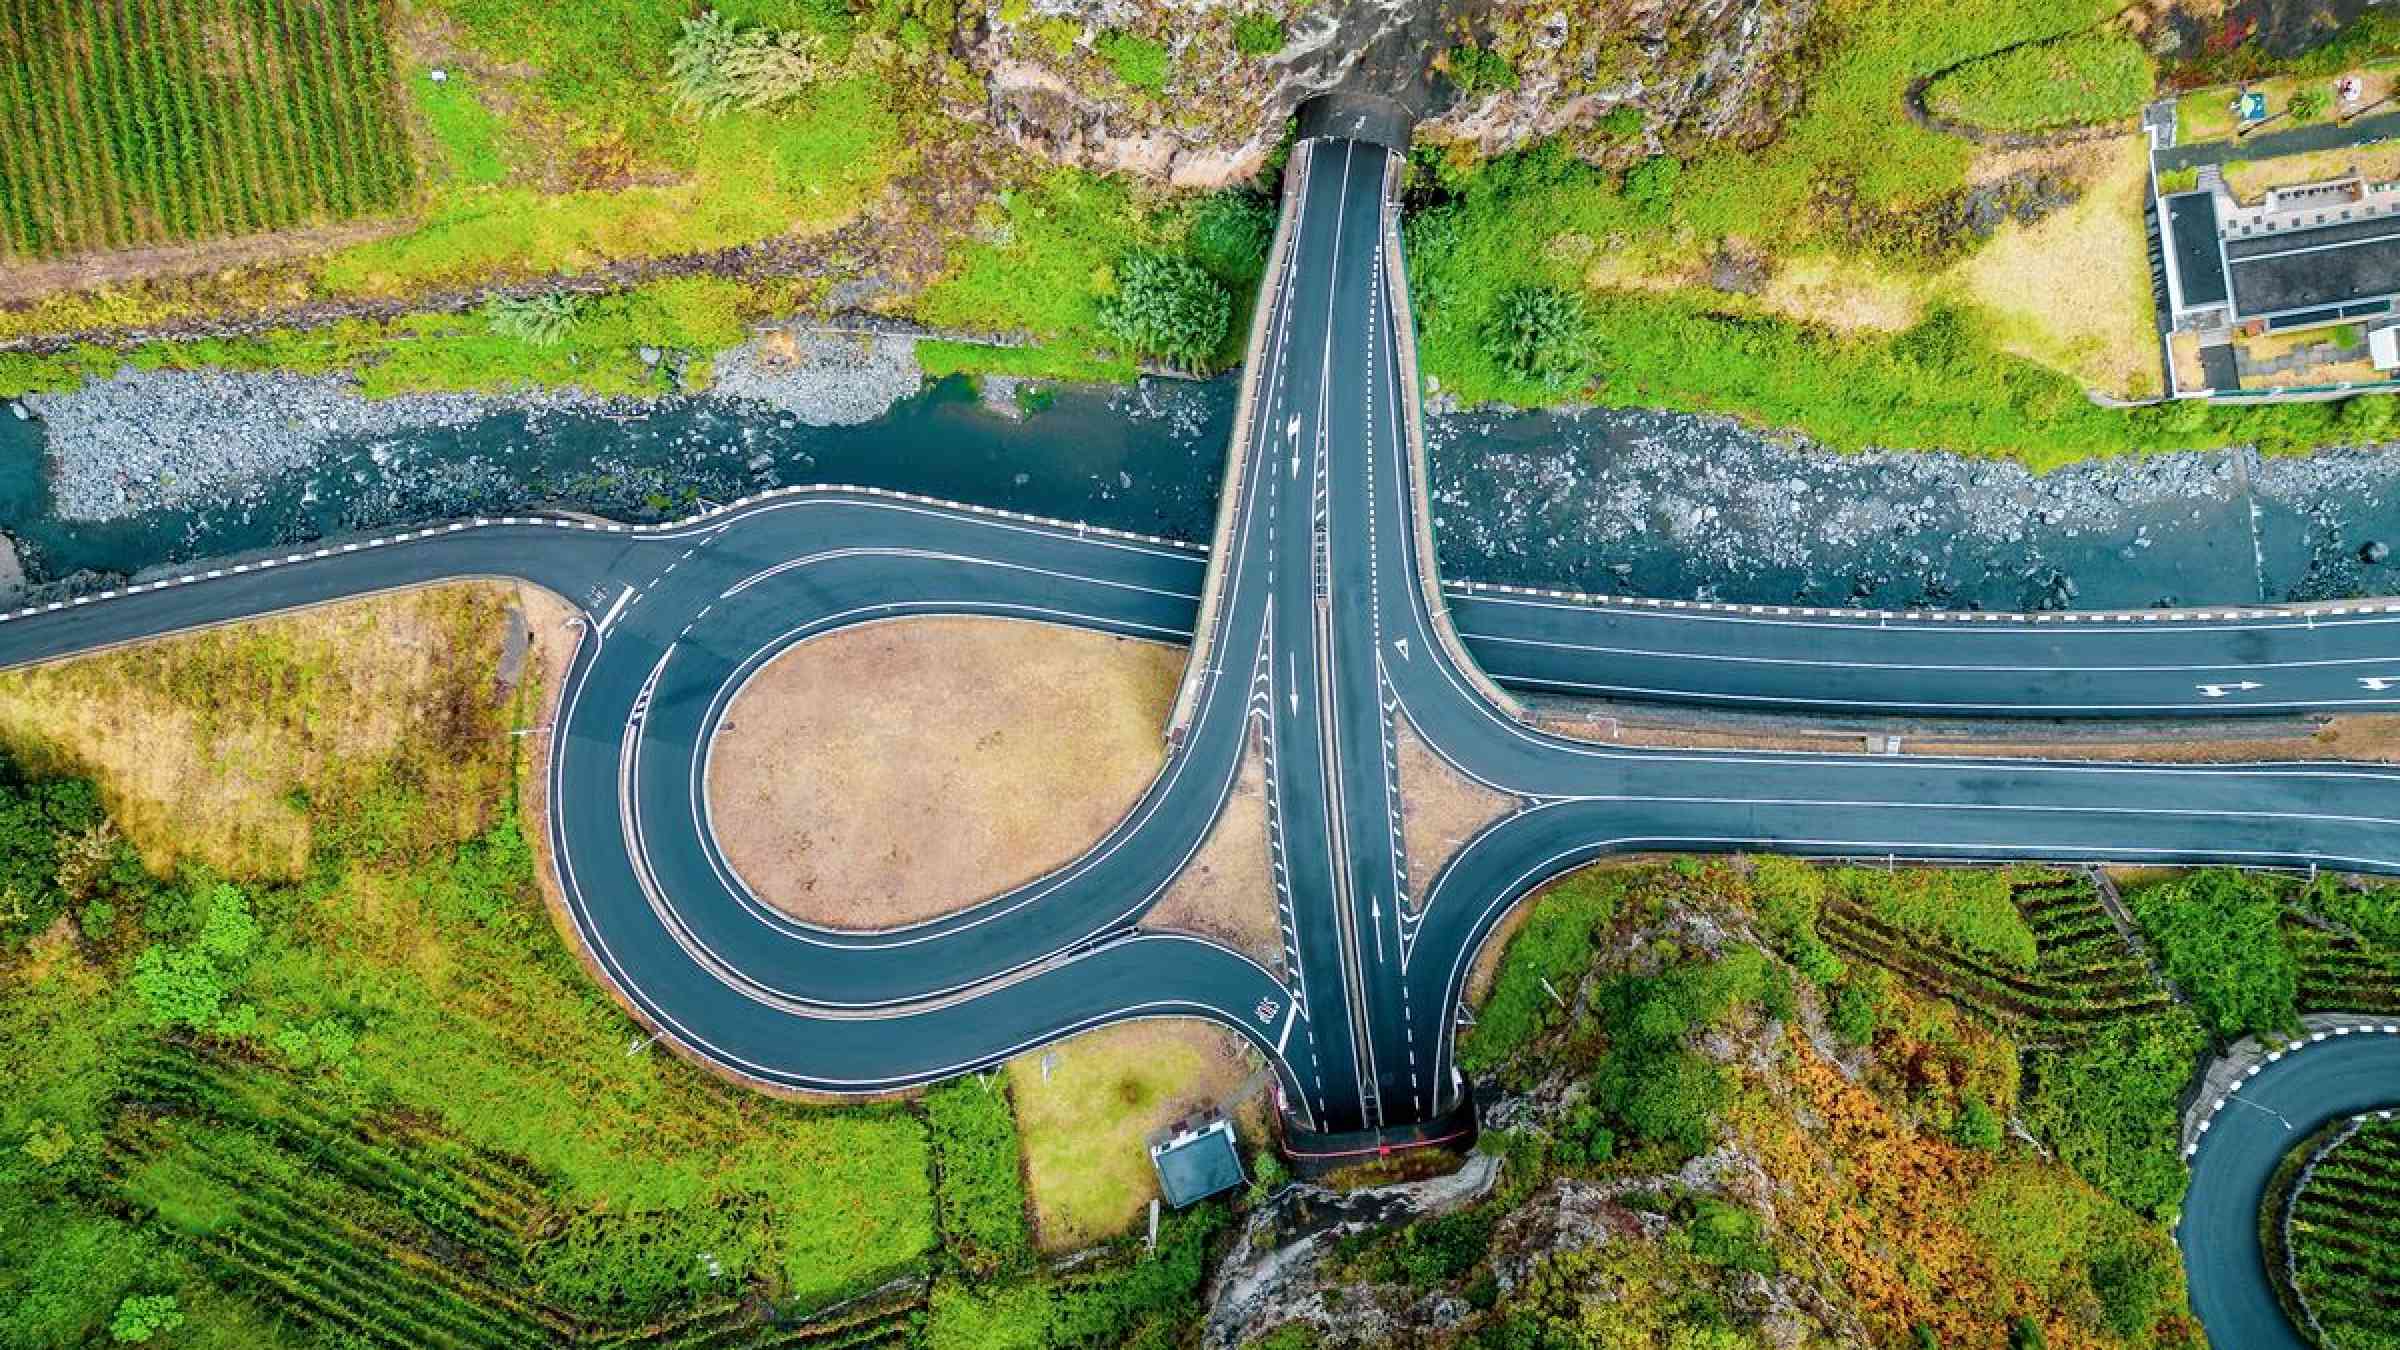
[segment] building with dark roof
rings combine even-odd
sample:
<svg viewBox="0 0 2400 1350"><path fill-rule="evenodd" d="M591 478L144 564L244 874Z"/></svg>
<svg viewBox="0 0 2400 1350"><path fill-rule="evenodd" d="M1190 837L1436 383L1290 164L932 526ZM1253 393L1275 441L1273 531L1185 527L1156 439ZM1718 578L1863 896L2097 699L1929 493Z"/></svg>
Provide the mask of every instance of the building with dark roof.
<svg viewBox="0 0 2400 1350"><path fill-rule="evenodd" d="M1148 1147L1166 1202L1178 1209L1215 1194L1241 1186L1247 1181L1230 1123L1218 1116L1203 1123L1183 1122Z"/></svg>
<svg viewBox="0 0 2400 1350"><path fill-rule="evenodd" d="M2390 315L2400 295L2400 189L2352 178L2270 191L2261 206L2242 207L2216 183L2161 198L2166 239L2162 251L2172 327L2215 333L2239 329L2279 332Z"/></svg>

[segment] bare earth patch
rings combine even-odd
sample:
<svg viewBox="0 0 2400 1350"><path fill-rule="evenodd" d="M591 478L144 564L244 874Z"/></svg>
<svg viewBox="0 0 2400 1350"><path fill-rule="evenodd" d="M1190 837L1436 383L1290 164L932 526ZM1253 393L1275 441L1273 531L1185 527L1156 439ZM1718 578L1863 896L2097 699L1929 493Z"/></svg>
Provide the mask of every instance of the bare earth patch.
<svg viewBox="0 0 2400 1350"><path fill-rule="evenodd" d="M1142 930L1195 933L1232 946L1280 974L1284 967L1284 951L1270 871L1263 758L1254 744L1245 756L1232 794L1199 851L1158 902L1142 917Z"/></svg>
<svg viewBox="0 0 2400 1350"><path fill-rule="evenodd" d="M1095 1030L1012 1060L1008 1067L1039 1245L1050 1252L1074 1250L1123 1232L1141 1217L1158 1190L1145 1143L1150 1133L1203 1106L1233 1107L1235 1096L1261 1110L1266 1096L1247 1097L1247 1089L1264 1086L1259 1058L1238 1035L1190 1018L1132 1022Z"/></svg>
<svg viewBox="0 0 2400 1350"><path fill-rule="evenodd" d="M1947 731L1939 735L1902 733L1902 755L2014 757L2104 761L2187 762L2247 762L2302 759L2400 761L2400 714L2334 716L2309 731L2288 721L2261 722L2254 736L2219 720L2194 736L2127 734L2117 738L2027 734L2013 739L1997 726L1988 733ZM1543 729L1580 740L1657 748L1772 750L1854 754L1883 752L1882 736L1796 725L1780 729L1620 723L1609 718L1551 714L1535 721Z"/></svg>
<svg viewBox="0 0 2400 1350"><path fill-rule="evenodd" d="M1486 825L1518 807L1517 799L1467 778L1434 753L1404 719L1397 728L1403 805L1404 857L1412 905L1421 907L1439 872L1453 854Z"/></svg>
<svg viewBox="0 0 2400 1350"><path fill-rule="evenodd" d="M728 860L760 899L799 919L832 927L874 929L928 920L1026 881L1076 857L1123 817L1158 773L1164 758L1163 727L1184 660L1182 649L1019 621L945 617L910 619L850 629L797 645L762 669L732 703L711 751L706 788L714 832Z"/></svg>
<svg viewBox="0 0 2400 1350"><path fill-rule="evenodd" d="M2132 136L2074 147L2073 175L2085 185L2082 199L2028 226L2009 222L1955 270L1969 296L1994 314L2001 348L2067 372L2088 387L2119 395L2146 396L2159 390L2159 363L2142 210L2148 183L2145 138Z"/></svg>

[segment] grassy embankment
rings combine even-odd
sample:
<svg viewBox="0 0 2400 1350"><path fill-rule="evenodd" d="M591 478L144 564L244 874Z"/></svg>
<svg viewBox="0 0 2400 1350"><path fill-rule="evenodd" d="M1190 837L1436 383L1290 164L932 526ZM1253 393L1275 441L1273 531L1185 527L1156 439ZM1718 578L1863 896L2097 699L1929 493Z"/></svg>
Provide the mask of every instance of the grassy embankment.
<svg viewBox="0 0 2400 1350"><path fill-rule="evenodd" d="M2251 410L2110 410L2088 404L2083 388L2154 393L2157 361L2138 207L2145 183L2138 137L2041 153L1980 154L1968 141L1910 124L1897 110L1911 80L1949 69L1928 95L2003 126L2065 123L2133 105L2129 38L2066 38L1978 61L2012 43L2082 32L2105 15L2099 7L1986 3L1858 3L1833 8L1806 102L1775 143L1753 154L1709 150L1687 164L1658 159L1617 176L1540 154L1464 170L1438 165L1433 204L1410 224L1426 371L1463 398L1536 403L1575 393L1606 403L1716 411L1801 430L1836 447L1944 448L2020 459L2038 468L2094 456L2253 441L2283 451L2390 435L2388 400ZM2031 225L2009 222L1981 244L1959 230L1947 207L1969 183L2038 164L2082 183L2080 201ZM1544 380L1504 364L1490 336L1510 299L1532 288L1578 297L1585 320L1560 343L1571 352ZM1709 287L1709 261L1729 242L1771 273L1744 294ZM1977 72L2064 59L2065 51L2091 78L2005 83L2006 99Z"/></svg>
<svg viewBox="0 0 2400 1350"><path fill-rule="evenodd" d="M512 727L543 717L542 686L570 640L534 599L537 662L502 681L505 590L461 586L230 629L0 677L0 731L15 764L0 792L0 1033L14 1076L0 1115L0 1342L29 1346L86 1344L105 1329L175 1321L175 1345L511 1346L616 1337L623 1344L782 1345L790 1331L772 1321L907 1275L921 1280L847 1315L856 1325L823 1343L991 1344L977 1327L1004 1324L1025 1344L1115 1343L1186 1319L1218 1208L1178 1218L1154 1259L1119 1250L1065 1278L1032 1265L1015 1125L1003 1086L966 1082L911 1104L825 1109L765 1099L651 1049L560 940L542 903L516 800L524 779Z"/></svg>

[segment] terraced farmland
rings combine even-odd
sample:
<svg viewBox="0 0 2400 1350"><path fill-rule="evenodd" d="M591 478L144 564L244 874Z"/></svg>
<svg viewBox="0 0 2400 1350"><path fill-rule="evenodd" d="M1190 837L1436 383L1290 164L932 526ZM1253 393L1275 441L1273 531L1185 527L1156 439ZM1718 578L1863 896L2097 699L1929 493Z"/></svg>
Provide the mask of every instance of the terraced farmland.
<svg viewBox="0 0 2400 1350"><path fill-rule="evenodd" d="M2029 969L2014 969L1999 961L1966 954L1905 934L1848 898L1831 896L1818 922L1823 937L1844 958L1883 967L1911 985L1957 1003L2011 1029L2012 1033L2032 1043L2081 1026L2159 1011L2168 1006L2168 996L2120 934L2090 884L2080 878L2037 871L2014 882L2011 898L2036 940L2036 960Z"/></svg>
<svg viewBox="0 0 2400 1350"><path fill-rule="evenodd" d="M407 199L414 180L406 139L397 118L395 79L386 26L389 0L0 0L0 249L17 257L38 257L239 235L390 210Z"/></svg>
<svg viewBox="0 0 2400 1350"><path fill-rule="evenodd" d="M2336 1138L2293 1199L2291 1230L2298 1290L2324 1332L2324 1343L2350 1350L2400 1350L2400 1247L2391 1237L2400 1227L2400 1120L2369 1117Z"/></svg>
<svg viewBox="0 0 2400 1350"><path fill-rule="evenodd" d="M2318 927L2294 917L2286 919L2282 935L2297 959L2299 970L2297 1003L2302 1010L2313 1012L2400 1013L2400 954L2374 945L2354 935Z"/></svg>
<svg viewBox="0 0 2400 1350"><path fill-rule="evenodd" d="M594 1344L664 1350L831 1350L901 1343L922 1297L913 1284L827 1319L781 1321L764 1300L727 1290L665 1316L610 1317L564 1306L545 1285L545 1251L571 1223L548 1180L518 1161L468 1146L427 1122L380 1111L349 1117L320 1103L306 1085L208 1049L171 1043L132 1066L120 1118L108 1138L109 1169L122 1198L178 1235L197 1266L226 1288L265 1305L326 1343L411 1350L493 1350L532 1345Z"/></svg>

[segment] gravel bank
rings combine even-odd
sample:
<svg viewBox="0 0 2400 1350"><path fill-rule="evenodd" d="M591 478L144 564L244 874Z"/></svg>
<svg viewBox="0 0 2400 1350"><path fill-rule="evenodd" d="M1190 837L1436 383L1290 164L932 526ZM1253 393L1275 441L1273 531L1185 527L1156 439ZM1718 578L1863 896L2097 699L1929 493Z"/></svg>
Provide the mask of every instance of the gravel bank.
<svg viewBox="0 0 2400 1350"><path fill-rule="evenodd" d="M2400 447L2371 447L2265 460L2245 449L2089 461L2038 476L2013 463L1921 452L1838 454L1798 437L1767 436L1730 420L1636 410L1524 416L1466 413L1428 419L1434 509L1443 565L1450 575L1623 593L1781 603L2052 609L2311 598L2400 588L2400 574L2358 556L2371 541L2400 541Z"/></svg>
<svg viewBox="0 0 2400 1350"><path fill-rule="evenodd" d="M765 404L810 426L858 426L881 417L896 403L921 389L924 378L913 337L891 335L858 335L778 329L716 356L712 391L722 397Z"/></svg>
<svg viewBox="0 0 2400 1350"><path fill-rule="evenodd" d="M518 395L415 395L367 401L346 377L212 371L140 371L129 367L68 393L28 395L23 401L47 425L54 509L64 520L104 521L158 508L242 500L278 474L314 462L337 442L367 438L393 438L470 424L496 411L592 406L600 401L571 391Z"/></svg>

